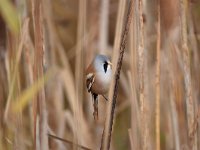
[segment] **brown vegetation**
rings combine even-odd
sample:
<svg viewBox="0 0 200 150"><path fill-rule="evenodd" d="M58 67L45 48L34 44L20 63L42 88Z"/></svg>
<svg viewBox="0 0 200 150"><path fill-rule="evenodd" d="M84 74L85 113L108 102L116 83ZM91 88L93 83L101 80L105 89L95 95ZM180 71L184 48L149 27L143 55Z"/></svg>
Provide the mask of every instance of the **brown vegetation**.
<svg viewBox="0 0 200 150"><path fill-rule="evenodd" d="M55 150L74 149L110 149L117 150L126 149L147 150L191 149L196 150L200 149L200 132L199 128L200 116L200 49L199 23L200 13L200 2L183 0L95 0L34 0L28 1L18 0L0 0L0 130L0 150L15 149L25 150L29 149L46 150L51 149ZM108 95L109 102L105 101L103 97L99 97L99 121L93 121L93 113L92 98L85 88L85 69L91 61L95 55L99 53L110 56L113 66L113 80Z"/></svg>

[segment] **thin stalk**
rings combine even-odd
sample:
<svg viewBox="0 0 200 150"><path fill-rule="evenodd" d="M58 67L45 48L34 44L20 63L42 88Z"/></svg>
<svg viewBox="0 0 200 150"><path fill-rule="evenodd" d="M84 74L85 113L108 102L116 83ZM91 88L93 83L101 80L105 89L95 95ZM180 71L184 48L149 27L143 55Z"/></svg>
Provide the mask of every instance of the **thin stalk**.
<svg viewBox="0 0 200 150"><path fill-rule="evenodd" d="M139 0L138 7L139 14L138 19L139 17L139 23L138 21L137 27L139 31L138 35L139 39L138 50L138 65L139 83L139 98L140 104L141 122L141 127L142 149L144 150L148 149L148 142L150 141L147 141L148 135L147 118L147 107L145 99L144 91L144 58L144 26L143 9L143 1L141 0Z"/></svg>
<svg viewBox="0 0 200 150"><path fill-rule="evenodd" d="M156 115L155 113L156 117L156 150L160 150L160 42L161 44L160 39L160 0L158 0L157 7L157 15L158 19L157 24L157 49L156 66L156 79L155 83L156 87Z"/></svg>
<svg viewBox="0 0 200 150"><path fill-rule="evenodd" d="M122 36L121 42L120 44L119 55L117 63L117 67L115 71L113 84L111 86L111 90L113 87L112 101L110 101L108 108L108 111L106 120L104 130L102 137L101 148L99 148L105 150L103 149L109 150L110 148L111 136L113 124L114 117L114 113L117 99L119 82L120 75L122 64L123 57L127 40L127 37L131 21L133 13L133 1L131 0L129 4L129 7L126 21L125 22L125 27ZM109 99L111 100L111 96L109 94Z"/></svg>
<svg viewBox="0 0 200 150"><path fill-rule="evenodd" d="M107 49L108 39L108 32L109 34L108 29L109 29L108 25L109 21L108 23L109 19L109 4L110 0L103 0L101 1L100 16L100 26L99 41L99 49L101 53L105 53L106 49Z"/></svg>
<svg viewBox="0 0 200 150"><path fill-rule="evenodd" d="M190 52L188 46L188 42L187 25L187 9L188 3L187 5L187 0L180 0L181 18L181 27L182 41L183 59L183 67L184 77L186 96L186 105L187 117L188 133L188 137L189 135L190 139L193 139L192 141L190 140L190 148L195 149L197 149L197 142L196 135L197 134L193 135L192 132L193 127L192 127L194 120L194 102L192 96L192 89L191 78L190 61ZM195 138L191 138L192 135Z"/></svg>
<svg viewBox="0 0 200 150"><path fill-rule="evenodd" d="M32 13L33 17L34 37L35 44L34 59L34 63L33 67L34 71L33 76L34 74L34 81L36 81L41 77L43 76L43 63L44 59L43 38L43 31L42 12L42 4L40 0L34 0L36 1L32 1ZM35 150L38 144L41 150L42 149L48 150L48 137L46 136L47 130L47 121L46 108L45 95L44 86L39 93L37 95L33 102L34 127L34 146ZM37 135L36 137L36 132L38 133L39 137Z"/></svg>
<svg viewBox="0 0 200 150"><path fill-rule="evenodd" d="M74 142L80 144L78 143L82 143L86 144L91 143L90 140L89 135L87 131L87 127L83 125L84 120L82 108L81 108L83 101L84 94L83 93L84 70L85 66L84 65L84 55L85 55L84 51L85 47L85 42L86 44L85 38L87 14L87 1L85 0L79 0L79 8L78 23L77 40L77 44L80 40L80 45L76 44L78 45L76 48L75 75L75 98L76 98L73 104L74 114L75 118L75 125L76 131L74 134ZM84 136L85 138L82 137Z"/></svg>
<svg viewBox="0 0 200 150"><path fill-rule="evenodd" d="M169 74L169 80L171 81L170 84L171 89L170 96L170 104L171 116L173 132L174 135L175 147L176 150L180 150L180 136L179 131L178 118L178 114L176 109L175 96L176 86L174 85L176 85L175 81L177 80L177 67L175 67L176 62L176 57L175 57L176 55L174 51L175 51L175 49L173 45L171 43L171 50L169 54L170 61L168 61L169 66L168 70Z"/></svg>
<svg viewBox="0 0 200 150"><path fill-rule="evenodd" d="M138 40L137 35L138 37L137 22L138 17L137 12L137 3L138 2L134 1L134 5L133 20L131 24L130 31L130 68L130 72L128 72L129 81L130 87L129 93L130 93L131 113L131 128L129 133L132 134L130 140L132 140L131 143L131 148L134 149L140 149L140 137L142 137L138 134L141 132L139 119L140 117L138 101L136 92L137 78L137 52L136 50L138 46Z"/></svg>

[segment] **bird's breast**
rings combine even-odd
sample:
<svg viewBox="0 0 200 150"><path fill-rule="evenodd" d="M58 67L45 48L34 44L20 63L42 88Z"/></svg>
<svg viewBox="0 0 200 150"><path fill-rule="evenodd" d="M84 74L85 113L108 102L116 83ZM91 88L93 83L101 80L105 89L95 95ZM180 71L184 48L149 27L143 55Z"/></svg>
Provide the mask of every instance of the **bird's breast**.
<svg viewBox="0 0 200 150"><path fill-rule="evenodd" d="M106 72L100 72L96 73L95 80L95 81L92 87L92 91L97 94L104 94L108 92L106 91L108 91L111 80L112 74L111 70L109 70L105 73Z"/></svg>

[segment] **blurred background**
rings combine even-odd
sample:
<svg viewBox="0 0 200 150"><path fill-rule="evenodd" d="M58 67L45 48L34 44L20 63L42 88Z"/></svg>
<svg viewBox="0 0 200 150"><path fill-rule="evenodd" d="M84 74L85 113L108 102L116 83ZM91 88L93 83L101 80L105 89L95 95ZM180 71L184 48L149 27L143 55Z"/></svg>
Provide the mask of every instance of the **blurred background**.
<svg viewBox="0 0 200 150"><path fill-rule="evenodd" d="M99 96L99 121L93 121L93 107L92 98L85 88L85 70L96 54L103 54L108 56L113 60L119 49L121 37L127 14L129 0L11 0L0 0L0 150L18 149L23 150L31 149L52 150L78 149L82 146L92 149L99 149L107 112L108 102ZM200 149L200 132L199 128L200 108L200 48L200 0L134 0L134 9L123 61L112 135L111 150L133 149L166 150L196 150ZM68 143L49 137L48 133L68 140Z"/></svg>

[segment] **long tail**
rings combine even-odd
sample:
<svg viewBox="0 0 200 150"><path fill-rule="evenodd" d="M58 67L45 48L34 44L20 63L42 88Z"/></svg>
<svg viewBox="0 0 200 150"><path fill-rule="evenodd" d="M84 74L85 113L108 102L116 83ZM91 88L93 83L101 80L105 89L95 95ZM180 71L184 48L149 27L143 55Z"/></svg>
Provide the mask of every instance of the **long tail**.
<svg viewBox="0 0 200 150"><path fill-rule="evenodd" d="M94 113L93 111L94 120L98 120L98 95L96 94L92 94L93 96L93 101Z"/></svg>

